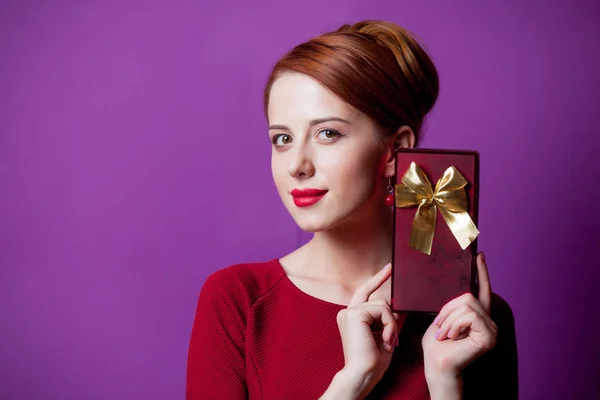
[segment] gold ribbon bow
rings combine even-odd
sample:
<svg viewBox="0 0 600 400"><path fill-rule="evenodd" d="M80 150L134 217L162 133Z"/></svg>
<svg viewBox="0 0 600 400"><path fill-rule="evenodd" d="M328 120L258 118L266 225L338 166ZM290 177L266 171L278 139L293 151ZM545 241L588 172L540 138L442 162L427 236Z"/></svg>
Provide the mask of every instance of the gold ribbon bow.
<svg viewBox="0 0 600 400"><path fill-rule="evenodd" d="M471 244L480 233L467 212L468 204L464 188L468 182L460 172L453 166L449 167L438 181L434 189L423 170L413 161L399 184L395 185L395 207L404 208L419 205L413 221L409 245L414 249L430 255L436 225L437 209L438 205L441 214L447 224L463 250Z"/></svg>

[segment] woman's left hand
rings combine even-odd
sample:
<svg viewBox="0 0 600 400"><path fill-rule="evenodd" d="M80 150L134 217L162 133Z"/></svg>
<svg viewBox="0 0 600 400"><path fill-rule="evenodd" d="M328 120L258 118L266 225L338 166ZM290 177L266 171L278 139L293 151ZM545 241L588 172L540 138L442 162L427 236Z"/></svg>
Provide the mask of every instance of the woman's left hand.
<svg viewBox="0 0 600 400"><path fill-rule="evenodd" d="M494 347L496 343L498 328L490 316L491 298L492 294L489 276L483 253L477 255L477 263L479 290L478 299L470 293L465 294L450 301L443 307L435 320L425 333L422 339L426 375L429 386L448 386L457 385L462 386L461 371L474 360Z"/></svg>

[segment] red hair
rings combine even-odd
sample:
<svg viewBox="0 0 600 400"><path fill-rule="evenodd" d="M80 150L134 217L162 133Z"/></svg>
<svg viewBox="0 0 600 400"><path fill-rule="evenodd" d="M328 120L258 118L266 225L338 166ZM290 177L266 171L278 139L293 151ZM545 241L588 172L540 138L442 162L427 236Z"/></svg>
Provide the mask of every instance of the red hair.
<svg viewBox="0 0 600 400"><path fill-rule="evenodd" d="M439 93L439 83L437 71L430 58L410 32L400 26L386 21L367 20L350 25L344 25L335 31L315 37L304 43L297 45L277 62L268 80L264 94L264 105L265 115L268 119L268 106L271 87L276 79L287 72L301 73L310 76L344 101L368 116L387 134L392 134L400 127L407 124L415 134L415 148L419 140L424 118L434 105Z"/></svg>

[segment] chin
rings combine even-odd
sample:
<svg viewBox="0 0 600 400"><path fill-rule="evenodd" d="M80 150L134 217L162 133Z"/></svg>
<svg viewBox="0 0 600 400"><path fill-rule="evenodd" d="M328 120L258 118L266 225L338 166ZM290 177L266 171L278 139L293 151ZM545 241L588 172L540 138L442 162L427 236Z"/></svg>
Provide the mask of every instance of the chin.
<svg viewBox="0 0 600 400"><path fill-rule="evenodd" d="M304 211L298 210L293 210L292 216L299 228L306 232L316 233L329 230L339 225L345 221L350 213L352 214L351 210L341 210L337 212L333 212L325 210Z"/></svg>
<svg viewBox="0 0 600 400"><path fill-rule="evenodd" d="M324 221L323 219L319 218L293 217L299 228L306 232L316 233L317 232L326 231L331 225L330 221Z"/></svg>
<svg viewBox="0 0 600 400"><path fill-rule="evenodd" d="M342 204L330 201L320 202L308 207L299 207L291 201L284 201L286 208L300 229L306 232L316 233L333 229L346 222L362 210L366 204L364 201L348 201ZM326 201L332 199L322 199Z"/></svg>

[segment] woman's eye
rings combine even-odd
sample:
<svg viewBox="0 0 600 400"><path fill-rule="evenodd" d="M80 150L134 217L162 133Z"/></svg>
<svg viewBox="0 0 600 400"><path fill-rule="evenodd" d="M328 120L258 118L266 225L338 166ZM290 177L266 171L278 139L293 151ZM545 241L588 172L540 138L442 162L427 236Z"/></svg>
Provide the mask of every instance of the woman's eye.
<svg viewBox="0 0 600 400"><path fill-rule="evenodd" d="M273 137L272 142L274 145L279 146L283 146L292 142L292 138L290 135L286 134L278 134Z"/></svg>
<svg viewBox="0 0 600 400"><path fill-rule="evenodd" d="M337 138L339 136L340 136L339 132L329 129L325 129L321 131L318 134L319 139L324 139L322 140L330 141Z"/></svg>

